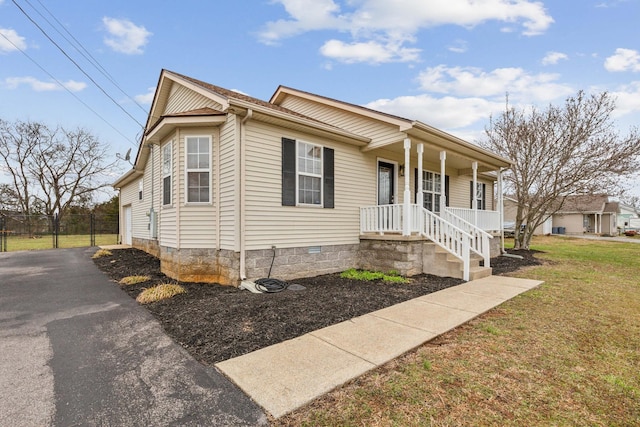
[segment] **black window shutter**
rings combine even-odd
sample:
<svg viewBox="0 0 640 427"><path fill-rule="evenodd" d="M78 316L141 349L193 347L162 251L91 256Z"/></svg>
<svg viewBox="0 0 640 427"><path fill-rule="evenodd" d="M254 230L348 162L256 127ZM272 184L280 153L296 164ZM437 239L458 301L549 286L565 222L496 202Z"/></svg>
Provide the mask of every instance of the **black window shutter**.
<svg viewBox="0 0 640 427"><path fill-rule="evenodd" d="M473 209L473 200L475 196L475 192L473 186L474 182L472 181L470 181L470 209Z"/></svg>
<svg viewBox="0 0 640 427"><path fill-rule="evenodd" d="M334 150L329 148L323 147L323 173L324 177L323 186L323 204L324 208L334 208Z"/></svg>
<svg viewBox="0 0 640 427"><path fill-rule="evenodd" d="M418 193L417 195L418 187L418 170L416 167L414 170L414 203L417 204L418 204Z"/></svg>
<svg viewBox="0 0 640 427"><path fill-rule="evenodd" d="M295 140L282 137L282 206L295 206L296 202L296 172L295 168L296 164L296 151Z"/></svg>
<svg viewBox="0 0 640 427"><path fill-rule="evenodd" d="M444 183L445 187L444 189L445 191L445 195L446 201L445 199L446 204L446 208L450 206L449 193L449 176L447 175L445 175L445 179Z"/></svg>
<svg viewBox="0 0 640 427"><path fill-rule="evenodd" d="M486 184L484 183L482 183L482 205L479 209L486 210Z"/></svg>

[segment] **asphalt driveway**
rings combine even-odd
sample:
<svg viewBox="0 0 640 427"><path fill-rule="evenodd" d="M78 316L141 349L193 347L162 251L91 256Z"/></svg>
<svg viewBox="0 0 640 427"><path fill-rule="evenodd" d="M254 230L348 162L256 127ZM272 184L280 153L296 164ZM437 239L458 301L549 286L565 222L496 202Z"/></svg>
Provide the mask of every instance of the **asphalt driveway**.
<svg viewBox="0 0 640 427"><path fill-rule="evenodd" d="M179 346L166 336L158 322L95 267L90 257L96 249L79 248L28 252L0 253L0 425L23 426L46 425L121 426L179 425L244 426L267 425L267 419L261 409L213 367L207 367L198 363Z"/></svg>

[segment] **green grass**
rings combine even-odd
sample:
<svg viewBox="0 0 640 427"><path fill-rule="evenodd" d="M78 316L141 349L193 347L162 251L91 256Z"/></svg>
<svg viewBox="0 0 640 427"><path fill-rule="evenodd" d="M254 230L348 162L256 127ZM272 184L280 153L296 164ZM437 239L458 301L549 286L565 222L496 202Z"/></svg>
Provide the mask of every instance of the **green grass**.
<svg viewBox="0 0 640 427"><path fill-rule="evenodd" d="M53 248L53 237L50 235L34 238L10 236L7 239L7 251L36 250L49 249ZM60 235L58 238L58 248L86 247L90 246L91 242L90 235ZM106 245L117 244L118 238L118 234L99 234L95 236L95 242L97 246Z"/></svg>
<svg viewBox="0 0 640 427"><path fill-rule="evenodd" d="M640 425L640 244L550 237L534 238L532 249L546 251L538 256L548 261L543 265L520 270L515 276L546 281L542 286L517 297L406 355L317 400L307 407L276 421L276 425L334 426L451 426L455 425L526 426L623 426Z"/></svg>
<svg viewBox="0 0 640 427"><path fill-rule="evenodd" d="M359 280L364 281L369 281L382 280L383 282L394 283L408 283L409 280L401 276L400 276L398 272L393 270L387 273L372 271L364 270L350 269L341 273L341 277L349 279Z"/></svg>

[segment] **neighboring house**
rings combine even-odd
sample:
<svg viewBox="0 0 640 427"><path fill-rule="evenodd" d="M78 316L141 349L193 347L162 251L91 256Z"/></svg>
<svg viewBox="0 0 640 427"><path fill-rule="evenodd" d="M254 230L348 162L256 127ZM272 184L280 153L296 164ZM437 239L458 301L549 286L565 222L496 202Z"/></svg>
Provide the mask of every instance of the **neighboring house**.
<svg viewBox="0 0 640 427"><path fill-rule="evenodd" d="M504 196L504 221L505 225L511 225L515 224L517 213L518 203L516 199L511 196ZM540 225L534 230L534 235L548 235L552 233L552 217L550 216Z"/></svg>
<svg viewBox="0 0 640 427"><path fill-rule="evenodd" d="M617 216L617 226L619 230L624 231L629 229L640 230L640 214L637 208L633 206L627 205L619 202L619 208L620 210Z"/></svg>
<svg viewBox="0 0 640 427"><path fill-rule="evenodd" d="M613 235L617 235L617 215L619 211L619 206L618 202L611 202L607 195L600 194L598 195L576 195L567 197L561 209L553 215L553 226L559 233L574 234L592 234Z"/></svg>
<svg viewBox="0 0 640 427"><path fill-rule="evenodd" d="M486 260L498 254L500 225L500 200L494 199L495 185L501 181L500 170L510 167L510 161L426 124L286 87L280 86L267 102L163 69L133 168L113 184L120 190L121 218L121 241L160 257L162 272L182 281L201 281L237 285L242 280L270 276L285 279L342 271L351 267L380 270L394 269L405 275L428 273L461 277L467 280L491 273L490 267L480 268L472 255Z"/></svg>

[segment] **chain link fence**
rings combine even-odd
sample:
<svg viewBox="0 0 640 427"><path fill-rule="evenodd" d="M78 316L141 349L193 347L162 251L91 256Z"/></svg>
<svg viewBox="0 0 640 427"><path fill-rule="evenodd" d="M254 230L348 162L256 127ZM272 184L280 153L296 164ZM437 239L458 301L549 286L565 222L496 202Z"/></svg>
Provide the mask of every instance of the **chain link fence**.
<svg viewBox="0 0 640 427"><path fill-rule="evenodd" d="M118 243L119 220L118 215L97 213L85 214L67 214L61 217L57 215L27 215L0 213L0 252L27 250L105 245Z"/></svg>

